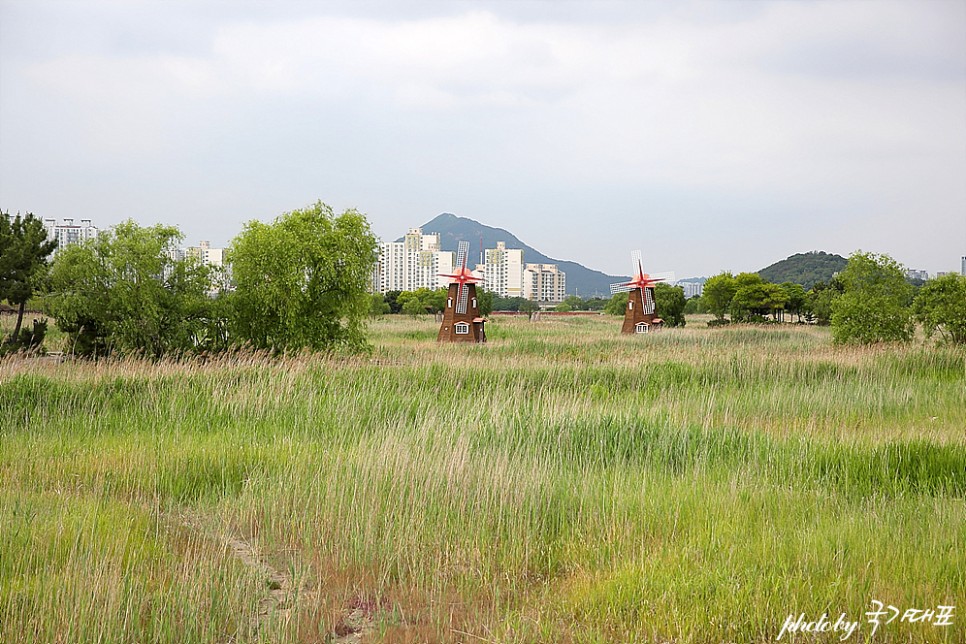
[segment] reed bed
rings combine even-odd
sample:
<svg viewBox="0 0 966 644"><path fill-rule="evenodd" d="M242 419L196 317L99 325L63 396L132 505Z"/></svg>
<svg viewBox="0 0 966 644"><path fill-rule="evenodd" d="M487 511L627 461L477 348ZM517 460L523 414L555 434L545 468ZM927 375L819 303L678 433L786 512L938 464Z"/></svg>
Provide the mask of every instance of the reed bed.
<svg viewBox="0 0 966 644"><path fill-rule="evenodd" d="M355 633L365 641L664 642L774 641L788 614L864 616L873 598L906 609L962 604L966 585L966 351L920 344L871 348L833 347L825 329L798 326L668 330L644 337L620 337L612 318L501 319L491 322L485 346L437 345L432 321L395 318L372 323L373 352L364 357L238 355L186 362L108 361L92 363L5 359L0 368L0 641L331 642ZM956 642L966 639L959 617L951 627L898 623L881 627L875 641Z"/></svg>

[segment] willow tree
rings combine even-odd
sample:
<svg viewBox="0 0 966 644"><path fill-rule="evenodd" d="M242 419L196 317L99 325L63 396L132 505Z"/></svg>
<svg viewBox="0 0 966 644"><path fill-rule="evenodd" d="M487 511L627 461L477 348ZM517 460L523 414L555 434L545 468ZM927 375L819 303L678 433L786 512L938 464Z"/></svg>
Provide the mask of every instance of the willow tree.
<svg viewBox="0 0 966 644"><path fill-rule="evenodd" d="M686 323L684 312L687 301L684 295L683 286L673 286L662 282L655 285L654 294L656 312L664 321L665 325L671 327L684 327Z"/></svg>
<svg viewBox="0 0 966 644"><path fill-rule="evenodd" d="M282 351L304 348L316 350L344 349L355 351L367 347L364 324L371 309L370 287L377 256L377 242L364 216L353 209L336 216L329 206L320 201L311 206L281 215L271 224L251 220L231 243L228 254L235 291L232 295L232 341L259 349Z"/></svg>
<svg viewBox="0 0 966 644"><path fill-rule="evenodd" d="M58 253L51 269L48 306L60 329L68 335L71 352L78 355L99 356L115 353L153 357L190 352L206 348L214 301L208 294L213 288L209 269L194 258L174 259L170 251L183 239L177 227L159 225L144 227L129 219L101 233L96 239L68 246Z"/></svg>

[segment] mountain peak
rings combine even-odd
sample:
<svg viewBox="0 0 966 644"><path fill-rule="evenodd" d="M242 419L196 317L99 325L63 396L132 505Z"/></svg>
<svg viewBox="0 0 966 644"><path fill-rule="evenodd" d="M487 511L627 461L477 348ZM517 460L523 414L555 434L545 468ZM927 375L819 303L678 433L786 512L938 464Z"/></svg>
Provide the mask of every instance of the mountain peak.
<svg viewBox="0 0 966 644"><path fill-rule="evenodd" d="M507 248L520 248L524 250L523 259L525 263L544 264L555 264L566 273L567 293L588 297L598 295L605 298L610 297L609 284L626 280L626 276L610 276L598 271L587 268L576 262L555 259L547 256L523 242L512 233L504 229L491 227L474 220L449 213L441 213L421 226L425 234L438 233L440 237L441 249L448 251L457 251L459 241L466 241L470 243L472 257L481 257L483 249L495 248L497 243L501 241L506 243Z"/></svg>
<svg viewBox="0 0 966 644"><path fill-rule="evenodd" d="M448 223L461 218L451 213L445 212L438 215L424 226L429 226L433 224L440 223Z"/></svg>
<svg viewBox="0 0 966 644"><path fill-rule="evenodd" d="M828 282L834 274L844 269L848 260L840 255L813 250L805 253L798 253L790 256L758 271L762 278L773 283L791 282L800 284L807 289L812 287L816 282Z"/></svg>

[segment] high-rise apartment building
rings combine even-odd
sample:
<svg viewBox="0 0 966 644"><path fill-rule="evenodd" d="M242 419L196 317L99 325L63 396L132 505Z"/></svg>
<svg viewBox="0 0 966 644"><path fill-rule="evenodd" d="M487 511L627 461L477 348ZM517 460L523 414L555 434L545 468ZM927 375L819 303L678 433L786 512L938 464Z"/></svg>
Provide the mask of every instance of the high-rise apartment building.
<svg viewBox="0 0 966 644"><path fill-rule="evenodd" d="M87 240L96 238L99 230L92 223L92 219L80 219L79 225L74 223L76 221L72 218L65 218L61 224L57 224L55 219L50 218L42 220L47 231L48 240L57 240L59 250L72 244L80 243Z"/></svg>
<svg viewBox="0 0 966 644"><path fill-rule="evenodd" d="M194 257L200 260L203 264L211 266L222 266L224 258L224 249L218 248L211 248L209 241L201 240L198 246L188 247L183 254L188 257Z"/></svg>
<svg viewBox="0 0 966 644"><path fill-rule="evenodd" d="M385 242L380 244L380 255L374 278L374 289L382 294L391 291L413 291L419 288L437 289L447 287L448 281L439 275L452 272L455 259L454 252L440 250L440 237L438 233L424 234L420 228L410 228L401 242Z"/></svg>
<svg viewBox="0 0 966 644"><path fill-rule="evenodd" d="M553 303L562 302L566 296L566 274L554 264L526 264L524 271L524 290L523 297L532 301Z"/></svg>
<svg viewBox="0 0 966 644"><path fill-rule="evenodd" d="M455 268L456 256L454 252L441 250L440 233L424 234L421 228L410 228L400 242L381 242L379 260L373 275L373 290L382 293L393 291L411 291L421 288L438 289L448 286L448 279L439 275L452 273ZM566 295L566 275L554 264L541 264L523 265L523 249L507 249L505 242L498 242L495 248L483 250L483 263L476 266L475 274L482 279L484 288L502 297L521 297L543 302L562 302Z"/></svg>
<svg viewBox="0 0 966 644"><path fill-rule="evenodd" d="M703 288L704 284L701 282L680 281L672 285L681 287L684 293L685 298L689 299L693 297L700 296L703 294Z"/></svg>
<svg viewBox="0 0 966 644"><path fill-rule="evenodd" d="M502 297L524 297L524 272L523 249L507 249L504 241L497 242L497 247L493 249L486 249L484 253L484 264L477 269L482 271L484 278L484 288Z"/></svg>

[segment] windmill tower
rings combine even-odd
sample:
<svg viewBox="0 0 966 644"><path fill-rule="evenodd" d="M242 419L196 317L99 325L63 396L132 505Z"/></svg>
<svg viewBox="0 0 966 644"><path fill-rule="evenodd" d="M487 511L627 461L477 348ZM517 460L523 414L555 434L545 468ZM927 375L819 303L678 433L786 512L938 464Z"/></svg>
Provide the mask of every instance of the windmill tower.
<svg viewBox="0 0 966 644"><path fill-rule="evenodd" d="M636 273L632 279L628 282L614 284L610 285L611 293L628 292L628 301L621 332L626 334L645 333L658 329L662 326L663 320L657 315L654 296L654 285L658 282L673 278L673 274L667 273L660 276L651 276L643 271L640 251L633 251L632 260Z"/></svg>
<svg viewBox="0 0 966 644"><path fill-rule="evenodd" d="M464 240L458 244L457 267L453 274L444 274L440 276L451 278L450 280L442 322L437 338L437 342L474 342L481 343L486 341L484 326L485 320L480 316L475 285L479 280L467 268L467 258L470 244Z"/></svg>

